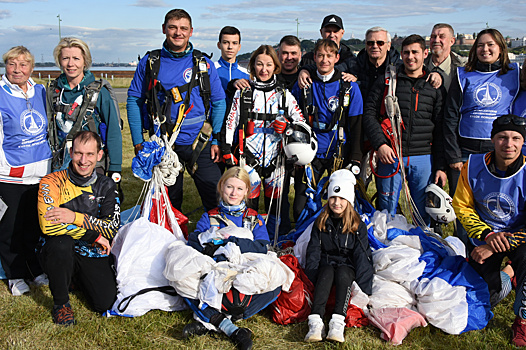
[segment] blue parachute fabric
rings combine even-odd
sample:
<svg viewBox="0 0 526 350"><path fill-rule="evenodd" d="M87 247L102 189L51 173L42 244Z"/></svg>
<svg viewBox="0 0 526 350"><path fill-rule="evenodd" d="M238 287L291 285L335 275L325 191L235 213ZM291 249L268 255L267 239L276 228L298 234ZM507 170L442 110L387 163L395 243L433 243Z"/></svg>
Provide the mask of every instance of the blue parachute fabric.
<svg viewBox="0 0 526 350"><path fill-rule="evenodd" d="M369 243L372 249L375 250L381 249L386 247L388 246L378 240L374 234L374 226L371 224L369 216L363 217L362 215L362 221L366 224L367 228Z"/></svg>
<svg viewBox="0 0 526 350"><path fill-rule="evenodd" d="M434 278L439 278L445 281L452 286L461 286L465 288L466 292L466 301L468 305L467 326L462 333L472 330L484 329L493 316L490 305L490 296L486 282L476 272L462 256L450 256L442 243L436 238L426 235L421 228L415 228L411 230L410 234L418 234L424 251L419 260L426 262L426 266L420 279L425 278L430 280Z"/></svg>
<svg viewBox="0 0 526 350"><path fill-rule="evenodd" d="M132 170L135 176L145 181L151 180L153 173L153 167L157 165L161 162L161 159L165 152L165 148L161 146L156 142L150 141L152 142L142 142L143 148L133 159L132 162Z"/></svg>
<svg viewBox="0 0 526 350"><path fill-rule="evenodd" d="M368 215L372 215L376 210L372 204L368 201L361 195L360 191L355 191L355 210L361 215L365 214Z"/></svg>
<svg viewBox="0 0 526 350"><path fill-rule="evenodd" d="M137 205L133 207L126 210L122 211L120 216L121 220L120 228L121 227L132 222L139 218L141 214L141 210L140 205Z"/></svg>
<svg viewBox="0 0 526 350"><path fill-rule="evenodd" d="M0 263L0 279L7 279L5 272L2 267Z"/></svg>
<svg viewBox="0 0 526 350"><path fill-rule="evenodd" d="M310 224L316 219L323 208L322 202L323 190L325 183L329 180L329 176L326 176L319 181L316 189L315 189L308 185L306 192L307 196L307 202L297 221L294 231L286 235L279 236L279 242L291 241L295 242ZM306 167L307 177L309 173Z"/></svg>

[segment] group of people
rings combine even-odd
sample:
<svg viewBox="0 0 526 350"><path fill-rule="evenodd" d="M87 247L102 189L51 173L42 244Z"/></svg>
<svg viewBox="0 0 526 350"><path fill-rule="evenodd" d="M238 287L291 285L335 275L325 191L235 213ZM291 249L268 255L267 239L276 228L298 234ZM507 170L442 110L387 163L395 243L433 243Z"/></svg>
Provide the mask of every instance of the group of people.
<svg viewBox="0 0 526 350"><path fill-rule="evenodd" d="M395 215L403 183L407 181L414 208L426 226L433 223L426 212L426 187L432 183L443 186L448 182L458 222L454 233L466 244L472 265L488 283L494 305L505 297L516 280L515 321L512 328L514 345L526 346L526 290L523 253L525 200L521 190L525 186L523 145L526 134L526 72L509 61L506 42L499 30L486 29L479 32L467 59L453 52L454 29L443 22L432 27L429 51L424 38L413 33L403 40L400 53L392 46L390 33L382 27L372 27L365 34L366 47L356 55L341 41L345 32L342 19L337 14L324 17L314 50L301 56L301 42L293 35L284 36L276 49L264 44L252 53L247 70L240 66L236 57L241 47L241 34L236 27L224 26L219 35L220 59L215 63L192 45L192 19L184 9L168 11L161 29L166 37L161 49L149 51L140 61L128 92L127 113L135 153L143 151L144 133L177 135L173 149L194 180L206 212L189 238L189 245L212 257L219 246L232 242L243 252L266 253L272 237L290 232L288 191L293 176L295 193L293 215L297 221L310 196L306 189L314 187L326 172L329 176L328 202L315 222L308 248L306 272L316 288L306 341L320 341L326 335L322 319L331 285L336 285L336 302L326 339L344 342L344 321L353 280L370 295L373 272L366 228L354 209L354 186L358 177L367 182L369 168L375 175L377 194L376 208ZM7 208L0 222L0 258L13 296L29 292L26 280L44 284L47 276L54 303L53 321L66 326L75 322L67 293L72 282L84 290L96 311L103 312L112 306L116 293L115 277L111 269L110 244L119 227L120 203L119 192L122 155L121 120L110 85L90 73L91 57L88 47L81 39L63 38L53 53L62 74L46 88L31 81L35 58L22 46L12 48L3 57L7 70L0 83L0 114L2 121L0 169L0 195ZM236 327L224 310L202 307L194 300L186 300L199 321L184 327L185 337L220 329L242 349L252 348L251 330ZM214 226L220 229L232 225L250 229L253 239L228 236L203 248L198 235ZM278 290L255 296L245 318L267 306L280 294ZM172 206L181 211L183 196L183 171L168 191ZM268 223L257 213L262 184ZM506 255L512 263L501 271L500 264Z"/></svg>
<svg viewBox="0 0 526 350"><path fill-rule="evenodd" d="M5 72L0 83L1 155L0 196L4 209L0 222L0 260L7 279L9 289L15 297L30 292L28 281L37 285L49 284L53 298L52 317L56 324L71 324L75 322L69 299L70 288L74 285L84 291L96 311L103 312L112 306L117 290L110 253L112 240L120 227L120 208L119 187L122 157L122 140L119 108L108 82L96 79L89 70L92 60L88 46L81 39L63 38L54 50L54 58L63 73L46 88L30 79L35 63L34 57L25 46L15 46L4 54Z"/></svg>

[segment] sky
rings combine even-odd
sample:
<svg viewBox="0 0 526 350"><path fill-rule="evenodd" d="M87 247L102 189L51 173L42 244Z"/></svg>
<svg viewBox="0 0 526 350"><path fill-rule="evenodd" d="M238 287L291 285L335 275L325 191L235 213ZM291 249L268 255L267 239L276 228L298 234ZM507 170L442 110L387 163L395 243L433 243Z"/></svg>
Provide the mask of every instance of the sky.
<svg viewBox="0 0 526 350"><path fill-rule="evenodd" d="M319 29L324 16L334 13L342 17L345 29L344 40L353 37L362 39L367 28L379 25L389 30L392 35L404 36L415 33L428 36L434 23L443 22L451 24L457 33L472 33L480 31L488 25L513 38L526 36L526 0L440 0L391 0L333 1L307 0L298 1L268 0L227 0L217 1L203 0L189 2L162 0L90 0L86 1L22 0L0 0L0 49L3 54L12 46L25 45L34 54L37 62L53 62L52 52L59 39L59 14L60 16L60 35L79 37L89 45L94 62L132 62L149 50L161 47L164 38L161 26L167 11L181 5L192 16L194 32L191 41L195 47L207 53L213 53L213 60L218 60L220 53L216 46L220 29L228 24L241 30L241 53L250 52L262 44L277 44L283 35L299 33L300 39L316 39L320 37Z"/></svg>

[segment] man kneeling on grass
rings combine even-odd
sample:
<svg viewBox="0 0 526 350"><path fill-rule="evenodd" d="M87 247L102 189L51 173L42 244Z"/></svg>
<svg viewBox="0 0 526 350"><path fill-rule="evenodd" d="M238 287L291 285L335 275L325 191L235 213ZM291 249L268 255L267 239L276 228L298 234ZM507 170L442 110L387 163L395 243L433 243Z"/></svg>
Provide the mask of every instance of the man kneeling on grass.
<svg viewBox="0 0 526 350"><path fill-rule="evenodd" d="M95 171L96 163L102 159L101 140L98 134L88 131L81 131L74 137L70 151L71 163L67 169L49 174L41 180L38 195L38 205L39 221L44 237L39 256L42 265L49 278L49 285L53 298L54 304L52 312L54 323L61 325L74 325L75 321L69 301L69 289L72 281L83 290L95 311L102 313L111 307L116 297L116 282L110 259L111 241L119 228L120 220L120 207L115 184L113 180Z"/></svg>
<svg viewBox="0 0 526 350"><path fill-rule="evenodd" d="M524 195L526 188L526 157L521 151L526 135L526 119L513 115L505 115L493 120L491 140L494 145L494 151L484 154L473 154L463 166L453 201L453 206L456 214L475 246L470 255L470 263L488 284L492 307L502 300L510 291L512 287L511 278L516 277L517 284L514 310L516 317L512 327L513 336L512 341L515 346L526 346L526 243L526 239L524 218L526 214L526 203ZM501 271L502 262L505 257L511 261L511 268L508 266Z"/></svg>

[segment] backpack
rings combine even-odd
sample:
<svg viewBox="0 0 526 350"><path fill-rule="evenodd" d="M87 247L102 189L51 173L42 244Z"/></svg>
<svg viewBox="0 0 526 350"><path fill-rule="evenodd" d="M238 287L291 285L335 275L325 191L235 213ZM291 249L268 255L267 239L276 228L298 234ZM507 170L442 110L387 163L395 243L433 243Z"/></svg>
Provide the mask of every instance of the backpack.
<svg viewBox="0 0 526 350"><path fill-rule="evenodd" d="M57 170L61 168L72 145L72 141L75 135L87 126L89 130L100 135L103 142L104 158L96 165L102 167L106 172L109 162L109 157L105 146L106 142L106 134L107 126L100 119L98 115L95 111L101 89L105 86L108 91L118 116L121 130L123 129L123 122L115 92L110 84L107 80L103 79L96 80L85 86L81 105L74 103L67 105L60 104L60 91L58 88L58 80L56 79L49 83L46 90L46 105L48 120L48 137L52 153L52 169ZM59 113L73 116L74 124L62 142L58 138L57 117ZM99 125L96 125L96 120Z"/></svg>

